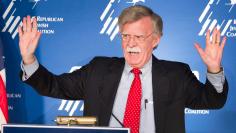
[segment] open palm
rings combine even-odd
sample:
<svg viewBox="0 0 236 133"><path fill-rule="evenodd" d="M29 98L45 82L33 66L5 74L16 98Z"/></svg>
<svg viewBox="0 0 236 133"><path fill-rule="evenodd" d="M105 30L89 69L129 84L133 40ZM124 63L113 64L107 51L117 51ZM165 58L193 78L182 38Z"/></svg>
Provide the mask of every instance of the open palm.
<svg viewBox="0 0 236 133"><path fill-rule="evenodd" d="M226 42L226 38L225 36L221 42L220 37L220 30L218 30L215 28L212 34L212 40L210 40L210 31L208 30L206 34L206 45L205 49L202 49L198 43L195 44L195 46L204 63L206 64L208 71L212 73L216 73L220 71L221 63L223 52L224 47Z"/></svg>
<svg viewBox="0 0 236 133"><path fill-rule="evenodd" d="M34 53L37 47L39 39L41 35L41 34L37 29L37 22L36 18L32 18L32 23L30 16L28 16L23 18L23 25L18 28L19 36L19 43L20 51L24 64L31 64L35 60Z"/></svg>

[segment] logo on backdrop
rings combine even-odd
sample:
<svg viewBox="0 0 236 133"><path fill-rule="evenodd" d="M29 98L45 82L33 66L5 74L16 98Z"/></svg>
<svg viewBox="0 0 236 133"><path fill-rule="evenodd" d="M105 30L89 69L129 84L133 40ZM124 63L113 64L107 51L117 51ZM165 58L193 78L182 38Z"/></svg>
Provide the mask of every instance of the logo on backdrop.
<svg viewBox="0 0 236 133"><path fill-rule="evenodd" d="M67 115L72 116L73 116L74 112L78 109L80 103L82 103L80 108L79 111L83 111L84 107L84 103L83 105L82 101L78 100L74 101L75 100L63 100L62 99L61 104L58 109L58 111L65 111L70 114Z"/></svg>
<svg viewBox="0 0 236 133"><path fill-rule="evenodd" d="M145 0L129 0L131 1L127 1L126 3L130 3L134 5L139 2L143 2L144 4Z"/></svg>
<svg viewBox="0 0 236 133"><path fill-rule="evenodd" d="M18 32L17 29L18 25L22 25L22 22L20 22L21 18L20 16L16 16L14 15L17 10L17 8L15 7L13 7L16 1L17 0L12 0L10 4L9 4L7 8L3 14L2 17L5 22L5 25L3 29L2 28L2 32L6 32L8 28L8 31L11 35L13 40L15 38Z"/></svg>
<svg viewBox="0 0 236 133"><path fill-rule="evenodd" d="M4 9L2 16L1 16L4 22L4 26L1 32L7 32L12 36L10 37L14 40L18 33L18 26L22 26L22 17L18 15L16 15L18 11L22 11L20 7L29 7L29 11L33 11L35 7L40 3L38 2L45 2L48 0L30 0L26 1L20 0L12 0L7 7L5 11ZM64 20L64 18L60 17L52 17L36 16L38 23L38 27L40 32L44 34L54 34L55 32L56 31L52 28L50 28L50 24L55 23L63 22ZM83 110L83 102L77 101L69 101L63 100L58 110L64 110L70 113L69 114L69 115L73 115L74 112L77 108L80 103L82 104L80 110ZM22 98L21 94L17 93L8 93L7 96L10 99L17 99ZM14 110L14 106L13 106L9 104L8 107L9 110ZM74 67L70 70L73 70L78 67Z"/></svg>
<svg viewBox="0 0 236 133"><path fill-rule="evenodd" d="M100 34L104 34L110 37L110 41L114 41L113 40L118 33L119 32L118 21L118 13L117 11L119 8L116 9L116 7L118 7L121 3L122 5L121 0L110 0L110 1L103 12L100 17L100 20L103 24L103 26L101 30L100 29ZM124 2L126 3L124 4L130 4L134 5L141 2L143 3L146 1L144 0L129 0Z"/></svg>
<svg viewBox="0 0 236 133"><path fill-rule="evenodd" d="M9 32L13 40L14 39L18 33L18 26L22 26L22 17L20 16L16 16L17 11L19 10L23 11L20 8L15 6L17 3L17 5L26 4L30 4L31 8L32 11L41 0L31 0L24 2L21 0L20 1L12 0L3 14L2 17L4 21L5 25L2 30L2 32ZM60 17L53 17L37 16L36 19L37 17L39 31L43 34L53 34L56 32L55 29L50 27L51 24L55 23L59 23L64 21L64 18ZM42 0L46 2L48 0ZM19 6L22 7L24 6Z"/></svg>
<svg viewBox="0 0 236 133"><path fill-rule="evenodd" d="M235 9L234 7L236 3L236 0L228 0L224 1L218 0L209 0L209 1L199 18L198 20L201 25L202 23L202 27L198 35L201 36L205 35L205 34L208 29L211 31L216 27L219 29L221 29L221 36L226 36L229 38L236 37L236 19L231 17L235 17ZM222 18L219 18L219 16L226 16L224 15L219 15L219 13L223 13L227 14L226 17ZM221 11L218 11L219 10Z"/></svg>
<svg viewBox="0 0 236 133"><path fill-rule="evenodd" d="M38 3L39 2L43 0L30 0L29 1L29 2L33 2L34 4L32 7L32 9L34 9ZM46 0L44 0L44 1L48 1ZM20 1L21 1L22 0L20 0Z"/></svg>

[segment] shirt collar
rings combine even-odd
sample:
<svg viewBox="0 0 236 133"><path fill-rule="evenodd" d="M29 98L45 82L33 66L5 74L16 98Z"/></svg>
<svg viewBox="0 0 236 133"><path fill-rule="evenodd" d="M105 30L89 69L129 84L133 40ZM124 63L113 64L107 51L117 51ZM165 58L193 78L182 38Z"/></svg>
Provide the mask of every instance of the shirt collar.
<svg viewBox="0 0 236 133"><path fill-rule="evenodd" d="M141 71L143 76L146 75L150 70L151 72L152 64L152 55L151 57L147 63L143 66L144 67L139 70ZM130 74L132 69L133 69L125 60L125 66L124 71L126 74Z"/></svg>

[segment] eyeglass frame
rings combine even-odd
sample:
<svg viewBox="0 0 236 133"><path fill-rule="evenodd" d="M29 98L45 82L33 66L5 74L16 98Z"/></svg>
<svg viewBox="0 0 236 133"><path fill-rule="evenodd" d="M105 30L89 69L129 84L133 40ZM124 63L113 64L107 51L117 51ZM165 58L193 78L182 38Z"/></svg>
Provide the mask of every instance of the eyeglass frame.
<svg viewBox="0 0 236 133"><path fill-rule="evenodd" d="M127 42L132 38L130 37L133 37L135 42L140 43L146 42L145 41L146 39L150 37L153 33L157 33L155 32L151 32L151 33L145 36L146 35L134 35L121 33L121 35L120 33L122 41ZM124 39L124 37L127 37L127 39ZM141 40L137 41L137 40L141 38Z"/></svg>

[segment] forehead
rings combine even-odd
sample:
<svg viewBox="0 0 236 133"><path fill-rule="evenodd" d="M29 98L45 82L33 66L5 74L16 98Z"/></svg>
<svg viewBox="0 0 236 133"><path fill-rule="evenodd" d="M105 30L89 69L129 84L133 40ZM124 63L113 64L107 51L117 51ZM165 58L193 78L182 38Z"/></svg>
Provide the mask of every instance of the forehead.
<svg viewBox="0 0 236 133"><path fill-rule="evenodd" d="M138 20L133 22L129 22L123 25L123 29L122 27L121 32L125 33L134 34L144 34L149 33L153 31L153 23L150 17L144 17Z"/></svg>

